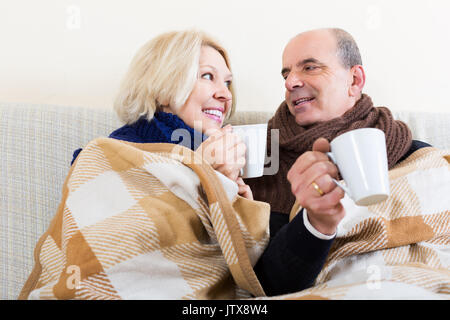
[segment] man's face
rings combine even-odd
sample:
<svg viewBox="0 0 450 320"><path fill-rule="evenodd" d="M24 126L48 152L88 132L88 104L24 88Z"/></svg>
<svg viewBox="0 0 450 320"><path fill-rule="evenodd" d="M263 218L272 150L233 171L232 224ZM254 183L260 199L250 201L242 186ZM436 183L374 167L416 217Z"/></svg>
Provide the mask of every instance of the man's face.
<svg viewBox="0 0 450 320"><path fill-rule="evenodd" d="M354 105L354 101L348 93L353 81L351 70L343 67L337 55L336 40L328 30L317 30L300 34L289 42L284 51L282 61L282 75L285 80L286 93L285 98L290 111L299 125L307 126L317 122L326 121L341 116Z"/></svg>

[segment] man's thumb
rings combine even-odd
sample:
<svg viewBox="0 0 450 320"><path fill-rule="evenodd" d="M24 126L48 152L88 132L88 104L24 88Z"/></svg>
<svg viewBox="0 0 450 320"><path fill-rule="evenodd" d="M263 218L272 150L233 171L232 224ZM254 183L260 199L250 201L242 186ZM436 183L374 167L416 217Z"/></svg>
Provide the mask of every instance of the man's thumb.
<svg viewBox="0 0 450 320"><path fill-rule="evenodd" d="M325 153L330 151L330 145L327 139L323 138L318 138L313 144L312 151L316 151L323 152Z"/></svg>

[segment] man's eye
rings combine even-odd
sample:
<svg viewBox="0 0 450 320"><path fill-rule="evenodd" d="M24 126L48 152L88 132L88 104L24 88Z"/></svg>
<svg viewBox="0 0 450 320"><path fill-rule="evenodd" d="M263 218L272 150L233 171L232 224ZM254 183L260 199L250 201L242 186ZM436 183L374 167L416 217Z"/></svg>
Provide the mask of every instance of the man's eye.
<svg viewBox="0 0 450 320"><path fill-rule="evenodd" d="M305 66L304 70L305 69L307 71L311 71L316 69L318 67L314 66Z"/></svg>
<svg viewBox="0 0 450 320"><path fill-rule="evenodd" d="M213 75L210 73L205 73L203 74L202 74L201 78L208 80L213 80Z"/></svg>

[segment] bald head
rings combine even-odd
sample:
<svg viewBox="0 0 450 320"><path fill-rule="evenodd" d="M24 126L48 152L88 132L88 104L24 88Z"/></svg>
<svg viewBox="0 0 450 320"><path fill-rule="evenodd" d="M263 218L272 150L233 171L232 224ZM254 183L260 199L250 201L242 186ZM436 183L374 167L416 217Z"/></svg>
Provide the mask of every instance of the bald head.
<svg viewBox="0 0 450 320"><path fill-rule="evenodd" d="M336 53L343 67L349 69L356 65L362 65L362 61L359 49L353 37L346 31L342 29L338 28L324 28L322 29L317 29L304 32L299 34L294 37L291 41L300 37L328 38L333 40L334 42Z"/></svg>

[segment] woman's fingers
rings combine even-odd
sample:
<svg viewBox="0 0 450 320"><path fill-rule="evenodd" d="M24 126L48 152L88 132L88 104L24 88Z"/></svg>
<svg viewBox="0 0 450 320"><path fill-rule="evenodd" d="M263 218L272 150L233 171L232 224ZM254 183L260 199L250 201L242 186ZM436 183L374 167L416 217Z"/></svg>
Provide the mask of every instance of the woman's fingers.
<svg viewBox="0 0 450 320"><path fill-rule="evenodd" d="M238 194L248 199L253 200L253 196L250 187L244 183L243 179L240 177L239 176L236 180L236 182L238 185Z"/></svg>
<svg viewBox="0 0 450 320"><path fill-rule="evenodd" d="M232 132L232 127L231 125L227 125L222 128L211 128L207 130L206 129L205 135L209 137L209 138L214 137L212 138L217 138L223 135L228 132Z"/></svg>
<svg viewBox="0 0 450 320"><path fill-rule="evenodd" d="M209 136L207 140L202 143L198 150L200 151L204 159L216 170L233 180L237 179L240 173L240 169L244 167L245 163L246 146L238 134L233 133L230 126L221 129L217 129Z"/></svg>
<svg viewBox="0 0 450 320"><path fill-rule="evenodd" d="M221 164L225 164L229 162L236 161L240 158L245 157L246 147L241 138L237 135L230 132L219 135L212 136L204 142L206 146L204 151L208 154L207 158L209 159L214 158L214 163ZM212 139L209 141L207 140Z"/></svg>

